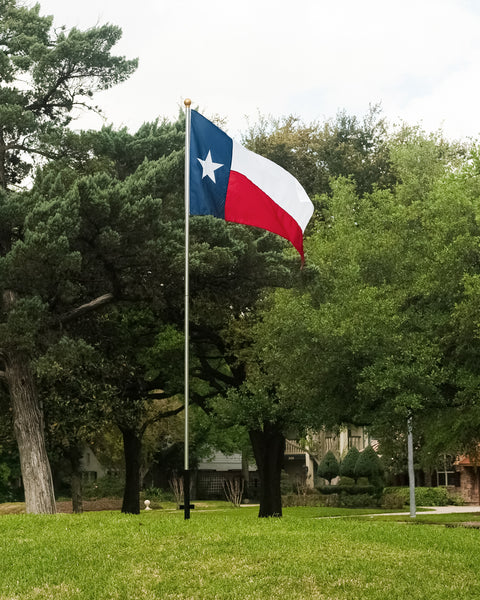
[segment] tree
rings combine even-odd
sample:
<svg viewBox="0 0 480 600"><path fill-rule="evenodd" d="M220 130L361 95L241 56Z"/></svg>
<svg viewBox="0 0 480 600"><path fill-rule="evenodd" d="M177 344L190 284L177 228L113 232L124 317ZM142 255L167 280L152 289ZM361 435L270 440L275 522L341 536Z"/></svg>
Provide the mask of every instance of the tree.
<svg viewBox="0 0 480 600"><path fill-rule="evenodd" d="M125 483L122 513L139 514L141 479L142 443L147 430L160 421L176 415L184 409L183 401L175 396L183 381L183 335L170 325L162 326L160 319L145 302L130 303L127 307L121 303L111 307L97 320L94 316L95 323L90 323L92 341L97 339L97 346L103 357L102 374L102 385L110 391L111 398L109 417L117 426L122 433L125 464Z"/></svg>
<svg viewBox="0 0 480 600"><path fill-rule="evenodd" d="M46 419L47 441L50 456L65 459L70 469L71 481L72 508L74 513L83 512L81 460L86 446L91 444L100 431L106 426L113 398L112 390L102 385L102 368L103 358L97 350L80 338L75 339L64 335L56 343L52 343L46 351L34 364Z"/></svg>
<svg viewBox="0 0 480 600"><path fill-rule="evenodd" d="M326 479L331 485L331 480L339 475L339 464L335 456L332 451L328 451L323 458L319 465L317 470L317 474L324 479Z"/></svg>
<svg viewBox="0 0 480 600"><path fill-rule="evenodd" d="M258 123L250 128L244 136L244 143L252 150L269 158L293 174L303 185L308 193L312 196L332 193L330 181L341 176L351 178L359 195L370 192L375 188L392 188L398 179L390 157L389 135L386 122L378 105L372 105L362 120L341 110L335 117L324 122L303 123L298 117L290 116L280 119L261 117Z"/></svg>
<svg viewBox="0 0 480 600"><path fill-rule="evenodd" d="M299 433L309 427L338 424L346 419L354 423L352 403L348 399L355 387L355 369L351 368L352 354L340 336L332 338L318 354L309 348L311 333L301 318L307 315L314 317L315 309L309 305L305 286L308 282L324 294L322 274L308 264L301 277L284 284L280 279L270 295L265 289L259 294L252 295L248 309L234 315L229 327L228 346L224 342L221 351L231 372L230 385L235 386L235 392L230 391L220 410L230 414L233 422L241 423L248 429L261 479L261 496L259 516L281 516L280 478L285 435L295 429ZM361 124L355 118L348 122L339 116L336 127L305 126L292 116L278 123L262 120L258 128L252 128L244 140L249 148L274 160L298 177L310 193L332 192L327 179L333 174L351 176L358 188L372 190L377 177L379 187L390 187L396 179L389 163L385 125L372 108L370 119ZM325 215L316 211L320 230L329 227ZM318 385L321 375L328 371L331 375L327 384ZM343 157L344 161L330 161L333 147L337 158ZM352 155L356 166L354 171L349 160ZM322 343L331 329L322 333ZM252 331L244 336L245 325ZM225 371L222 375L224 384L228 378ZM320 209L325 199L316 202ZM344 140L338 132L345 131ZM345 365L349 376L345 377ZM224 352L230 347L229 355Z"/></svg>
<svg viewBox="0 0 480 600"><path fill-rule="evenodd" d="M42 207L35 205L38 198L34 194L20 195L8 191L9 186L21 183L29 168L28 159L37 156L52 156L52 140L56 140L70 120L74 108L80 106L93 109L90 99L95 91L107 88L127 78L136 67L136 62L111 55L110 50L120 37L120 30L112 26L93 28L83 32L76 29L52 31L52 17L40 17L38 4L29 10L13 0L3 0L0 4L0 44L2 55L0 75L4 83L0 92L0 213L1 217L0 262L2 305L0 329L0 358L4 366L0 371L7 383L13 410L15 432L19 448L26 499L27 512L56 512L52 481L44 440L44 421L32 370L31 359L35 352L35 343L46 323L54 305L70 296L70 311L79 296L68 289L69 274L78 269L79 255L68 247L68 235L76 227L71 215L60 209L52 214L44 203ZM98 306L109 298L104 291L99 298L91 297L69 314L68 318ZM44 272L28 285L28 280L42 259L51 262L50 278ZM63 320L57 312L56 322Z"/></svg>
<svg viewBox="0 0 480 600"><path fill-rule="evenodd" d="M348 477L354 479L356 483L357 477L355 467L360 454L360 451L354 446L352 446L347 453L341 462L339 470L339 474L344 477Z"/></svg>
<svg viewBox="0 0 480 600"><path fill-rule="evenodd" d="M272 293L262 315L262 328L258 340L258 349L264 374L269 382L275 382L276 403L281 405L292 398L299 402L312 427L337 426L346 423L372 426L384 419L395 425L397 431L404 429L408 415L413 413L419 418L451 403L458 385L452 381L452 313L462 297L465 273L474 272L478 254L478 240L472 233L476 231L474 178L468 178L462 173L464 149L450 146L439 137L424 138L415 131L404 138L393 140L389 149L393 171L400 179L396 186L359 195L354 181L342 178L331 182L331 195L322 196L323 219L317 219L314 231L306 241L307 261L310 270L304 289L279 289Z"/></svg>
<svg viewBox="0 0 480 600"><path fill-rule="evenodd" d="M52 17L41 17L39 4L30 8L24 7L15 0L2 0L0 7L0 46L3 58L0 68L0 76L3 82L0 95L0 187L6 188L22 181L31 166L27 161L36 155L50 157L58 155L57 142L65 126L71 121L73 108L96 109L92 102L92 95L97 91L106 89L127 79L137 66L137 61L111 55L111 50L121 37L121 29L111 25L92 28L82 32L75 28L67 32L64 28L52 29Z"/></svg>
<svg viewBox="0 0 480 600"><path fill-rule="evenodd" d="M361 452L355 465L355 474L357 479L361 477L366 477L372 485L380 486L383 473L383 468L380 459L374 449L369 445Z"/></svg>

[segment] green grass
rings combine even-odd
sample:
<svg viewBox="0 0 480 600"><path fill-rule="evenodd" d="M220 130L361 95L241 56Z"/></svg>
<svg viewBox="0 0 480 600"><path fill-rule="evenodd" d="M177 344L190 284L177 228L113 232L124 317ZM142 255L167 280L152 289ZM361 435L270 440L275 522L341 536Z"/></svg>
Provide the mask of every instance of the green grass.
<svg viewBox="0 0 480 600"><path fill-rule="evenodd" d="M287 508L283 519L257 519L257 508L230 509L219 504L192 511L192 520L185 522L180 512L164 511L143 512L139 517L108 512L47 516L23 515L4 515L0 517L0 600L41 599L56 600L136 599L189 600L269 599L376 600L392 599L465 600L480 597L478 551L480 531L440 526L419 526L418 522L384 521L366 516L357 518L358 512L313 508ZM332 516L357 515L353 518L325 519L328 510ZM464 520L473 520L471 515L461 515Z"/></svg>

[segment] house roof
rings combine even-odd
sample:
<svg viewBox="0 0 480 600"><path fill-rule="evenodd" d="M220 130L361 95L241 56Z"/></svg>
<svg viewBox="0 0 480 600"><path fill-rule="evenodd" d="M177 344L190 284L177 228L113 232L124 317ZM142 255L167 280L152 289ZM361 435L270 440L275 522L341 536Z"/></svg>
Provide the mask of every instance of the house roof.
<svg viewBox="0 0 480 600"><path fill-rule="evenodd" d="M480 457L460 456L455 460L454 465L459 466L465 466L476 467L480 466Z"/></svg>

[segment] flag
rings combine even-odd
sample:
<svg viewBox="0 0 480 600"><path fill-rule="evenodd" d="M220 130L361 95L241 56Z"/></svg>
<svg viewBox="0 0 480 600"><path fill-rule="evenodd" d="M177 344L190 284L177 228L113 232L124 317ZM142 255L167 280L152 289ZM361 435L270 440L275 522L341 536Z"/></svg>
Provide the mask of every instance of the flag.
<svg viewBox="0 0 480 600"><path fill-rule="evenodd" d="M190 170L190 215L213 215L231 222L258 227L279 235L290 241L300 254L303 261L303 233L313 213L313 205L300 183L288 172L268 159L248 150L236 142L220 129L196 111L191 110Z"/></svg>

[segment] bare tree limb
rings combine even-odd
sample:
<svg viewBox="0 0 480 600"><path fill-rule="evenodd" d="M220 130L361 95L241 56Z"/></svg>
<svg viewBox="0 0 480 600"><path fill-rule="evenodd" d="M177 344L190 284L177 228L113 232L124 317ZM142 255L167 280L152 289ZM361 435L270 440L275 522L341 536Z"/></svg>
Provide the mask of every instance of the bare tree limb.
<svg viewBox="0 0 480 600"><path fill-rule="evenodd" d="M175 409L172 409L168 411L162 412L157 413L155 416L150 419L146 420L141 428L141 433L143 434L147 428L149 426L165 418L177 415L185 408L184 405L181 405Z"/></svg>
<svg viewBox="0 0 480 600"><path fill-rule="evenodd" d="M84 314L92 311L97 309L102 306L112 301L115 296L111 293L107 293L91 301L81 305L64 314L59 317L59 322L64 323L74 319Z"/></svg>

